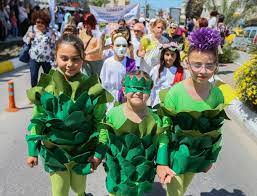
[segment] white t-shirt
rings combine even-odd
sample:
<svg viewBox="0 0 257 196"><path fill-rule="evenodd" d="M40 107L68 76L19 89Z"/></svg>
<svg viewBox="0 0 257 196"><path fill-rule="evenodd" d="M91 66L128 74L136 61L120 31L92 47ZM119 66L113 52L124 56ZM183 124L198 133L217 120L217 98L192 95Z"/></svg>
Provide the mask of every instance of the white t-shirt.
<svg viewBox="0 0 257 196"><path fill-rule="evenodd" d="M216 28L217 24L217 18L215 17L211 17L208 22L208 27L212 28Z"/></svg>
<svg viewBox="0 0 257 196"><path fill-rule="evenodd" d="M155 107L154 106L160 103L159 94L160 90L165 89L171 87L174 81L176 72L177 72L177 67L173 66L169 68L164 67L164 68L160 75L160 79L159 76L159 71L160 65L157 65L151 70L150 75L154 83L154 86L151 92L150 101L151 99L151 106ZM185 79L185 74L183 74L183 78Z"/></svg>
<svg viewBox="0 0 257 196"><path fill-rule="evenodd" d="M18 9L19 13L19 20L21 23L26 19L28 18L28 15L25 8L21 6L20 5Z"/></svg>

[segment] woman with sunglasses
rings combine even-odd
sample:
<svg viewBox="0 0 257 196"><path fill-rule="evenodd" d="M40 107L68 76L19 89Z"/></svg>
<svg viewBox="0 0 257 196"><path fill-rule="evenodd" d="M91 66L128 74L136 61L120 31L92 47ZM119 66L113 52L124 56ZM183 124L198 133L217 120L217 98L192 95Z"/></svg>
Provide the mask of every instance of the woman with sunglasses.
<svg viewBox="0 0 257 196"><path fill-rule="evenodd" d="M29 51L30 59L28 64L30 69L31 77L31 86L33 87L37 85L38 81L38 74L40 66L42 66L44 73L49 73L50 69L51 69L51 65L54 61L54 53L55 47L56 37L53 31L49 28L50 18L49 13L43 10L38 10L40 11L35 11L32 16L32 23L35 25L30 26L27 32L23 38L23 41L28 44L32 44Z"/></svg>
<svg viewBox="0 0 257 196"><path fill-rule="evenodd" d="M166 116L170 116L173 122L173 127L168 133L170 139L169 146L169 168L166 166L159 165L157 169L157 173L161 179L165 179L168 175L163 171L171 169L177 174L167 185L167 196L183 196L196 173L207 172L212 166L217 159L220 149L221 135L221 127L226 117L224 110L224 98L220 89L212 85L209 81L218 71L218 49L221 39L218 31L208 28L202 28L191 33L189 37L190 46L187 58L187 64L191 77L173 86L168 92L164 98L160 97L163 105L162 110Z"/></svg>

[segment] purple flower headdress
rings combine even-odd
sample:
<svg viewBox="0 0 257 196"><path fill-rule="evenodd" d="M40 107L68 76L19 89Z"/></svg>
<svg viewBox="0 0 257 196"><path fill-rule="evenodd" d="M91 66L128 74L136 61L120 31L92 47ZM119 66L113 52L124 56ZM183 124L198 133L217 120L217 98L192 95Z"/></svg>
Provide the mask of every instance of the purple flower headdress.
<svg viewBox="0 0 257 196"><path fill-rule="evenodd" d="M221 39L220 34L218 31L211 28L205 27L204 27L194 31L189 35L190 47L191 48L202 50L216 49L221 42Z"/></svg>

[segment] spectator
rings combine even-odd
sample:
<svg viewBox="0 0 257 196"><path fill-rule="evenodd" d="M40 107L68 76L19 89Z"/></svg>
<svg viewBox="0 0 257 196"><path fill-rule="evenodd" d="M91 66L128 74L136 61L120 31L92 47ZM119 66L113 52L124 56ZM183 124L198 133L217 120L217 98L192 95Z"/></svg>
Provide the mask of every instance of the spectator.
<svg viewBox="0 0 257 196"><path fill-rule="evenodd" d="M61 29L62 24L64 20L64 15L62 9L60 9L57 14L57 22L59 32Z"/></svg>
<svg viewBox="0 0 257 196"><path fill-rule="evenodd" d="M1 27L0 39L3 40L7 37L8 33L8 26L7 22L8 18L6 14L5 8L3 3L1 1L0 6L0 29Z"/></svg>
<svg viewBox="0 0 257 196"><path fill-rule="evenodd" d="M212 28L216 28L217 26L217 20L218 12L214 10L214 12L213 10L210 14L210 18L208 22L208 27Z"/></svg>
<svg viewBox="0 0 257 196"><path fill-rule="evenodd" d="M90 13L86 13L84 16L84 30L80 31L80 35L79 36L83 42L84 43L85 51L85 63L82 68L83 72L89 75L100 75L100 72L103 64L102 43L102 36L100 32L96 30L97 21L94 15Z"/></svg>
<svg viewBox="0 0 257 196"><path fill-rule="evenodd" d="M14 37L18 37L18 30L17 19L15 15L15 12L13 11L11 11L10 16L10 20L12 28L11 30L12 34Z"/></svg>
<svg viewBox="0 0 257 196"><path fill-rule="evenodd" d="M70 17L71 17L71 15L69 12L64 15L64 19L62 24L61 27L61 31L59 32L63 33L64 29L68 22Z"/></svg>
<svg viewBox="0 0 257 196"><path fill-rule="evenodd" d="M187 28L188 32L192 32L194 28L194 20L191 18L187 18L186 25L187 23Z"/></svg>
<svg viewBox="0 0 257 196"><path fill-rule="evenodd" d="M122 18L118 20L118 23L119 27L125 27L127 25L125 19Z"/></svg>
<svg viewBox="0 0 257 196"><path fill-rule="evenodd" d="M221 43L221 47L223 47L223 44L224 46L226 36L230 35L229 34L229 30L228 28L224 23L224 19L225 19L224 15L221 14L219 15L218 16L217 29L220 33L221 39L222 37Z"/></svg>
<svg viewBox="0 0 257 196"><path fill-rule="evenodd" d="M140 64L141 58L137 56L137 52L139 49L140 41L144 34L144 27L143 23L139 23L139 22L135 24L133 28L132 40L134 51L134 60L135 58L137 68L140 68Z"/></svg>
<svg viewBox="0 0 257 196"><path fill-rule="evenodd" d="M133 30L134 25L139 22L139 20L135 18L136 19L132 19L130 25L130 29Z"/></svg>
<svg viewBox="0 0 257 196"><path fill-rule="evenodd" d="M206 18L202 17L198 19L197 22L197 27L198 29L204 27L208 27L208 20Z"/></svg>
<svg viewBox="0 0 257 196"><path fill-rule="evenodd" d="M20 23L19 29L20 35L23 36L25 35L26 31L28 28L29 23L28 18L28 14L26 9L24 8L23 3L24 2L19 2L19 8L18 6L19 14L19 25Z"/></svg>
<svg viewBox="0 0 257 196"><path fill-rule="evenodd" d="M253 42L253 44L257 45L257 33L254 37Z"/></svg>
<svg viewBox="0 0 257 196"><path fill-rule="evenodd" d="M76 25L80 22L80 15L78 11L77 11L74 13L74 17Z"/></svg>
<svg viewBox="0 0 257 196"><path fill-rule="evenodd" d="M54 32L49 28L50 18L49 13L46 12L42 10L38 10L40 11L35 11L32 16L32 23L36 25L34 25L30 26L27 32L23 38L23 41L28 44L31 43L31 47L29 51L30 57L29 65L30 69L31 77L31 86L33 87L37 85L38 79L38 74L40 66L42 66L44 73L48 73L51 69L51 65L54 61L54 54L55 44L56 38Z"/></svg>
<svg viewBox="0 0 257 196"><path fill-rule="evenodd" d="M169 41L170 42L174 42L178 44L183 44L183 39L182 35L178 35L177 32L178 34L178 24L174 23L171 23L169 26L168 33L165 33L164 35Z"/></svg>

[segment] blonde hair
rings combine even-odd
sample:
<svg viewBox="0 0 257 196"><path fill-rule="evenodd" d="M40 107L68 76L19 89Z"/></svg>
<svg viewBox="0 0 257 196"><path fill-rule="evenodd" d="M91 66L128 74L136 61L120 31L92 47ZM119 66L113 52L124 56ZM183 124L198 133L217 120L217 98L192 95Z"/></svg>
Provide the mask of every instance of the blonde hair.
<svg viewBox="0 0 257 196"><path fill-rule="evenodd" d="M157 24L162 23L164 27L165 30L167 27L167 23L165 22L166 21L160 18L159 18L157 19L152 23L151 24L151 29L155 27Z"/></svg>

